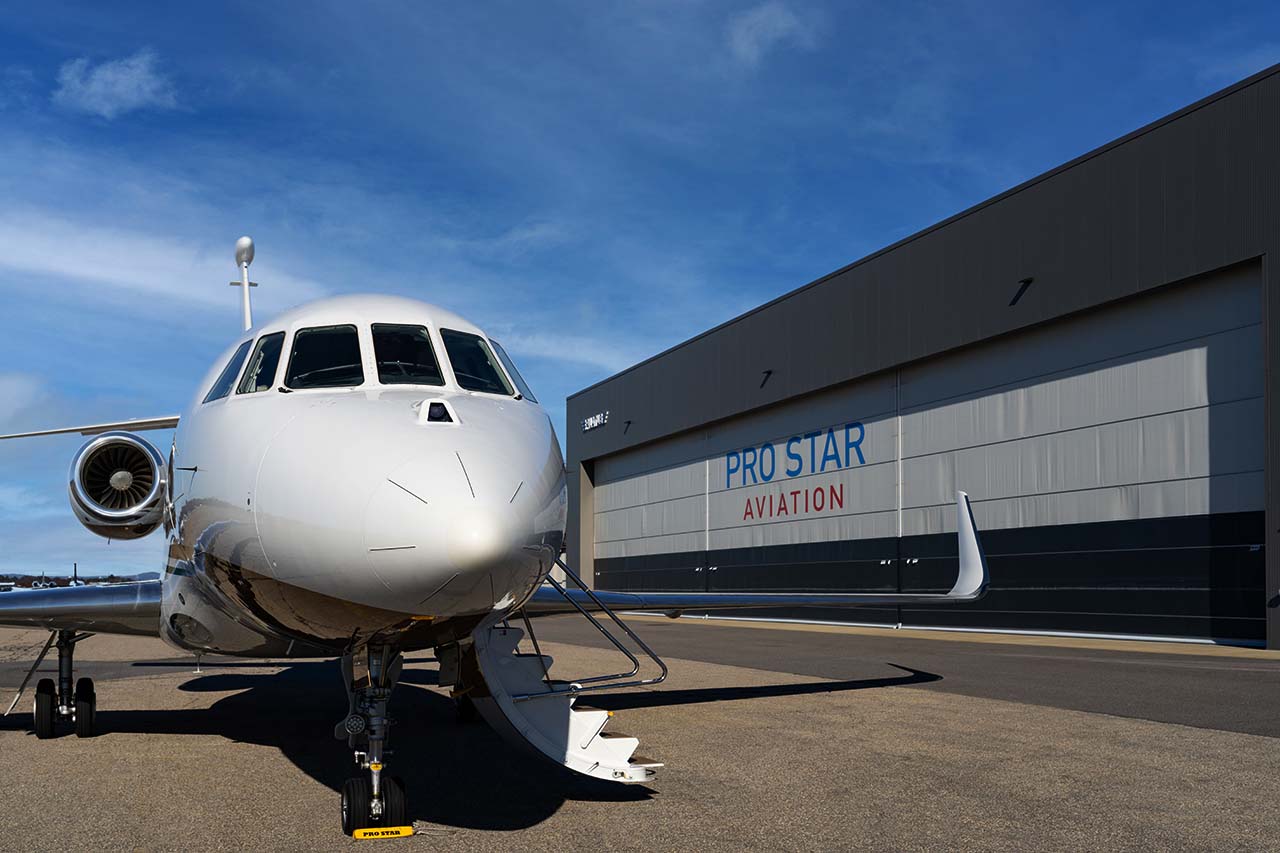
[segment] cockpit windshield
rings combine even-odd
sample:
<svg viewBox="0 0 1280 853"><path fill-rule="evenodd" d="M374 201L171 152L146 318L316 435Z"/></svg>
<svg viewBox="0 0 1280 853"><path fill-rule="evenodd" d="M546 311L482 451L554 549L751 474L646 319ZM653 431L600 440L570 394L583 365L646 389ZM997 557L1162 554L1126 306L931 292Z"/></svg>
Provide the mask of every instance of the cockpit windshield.
<svg viewBox="0 0 1280 853"><path fill-rule="evenodd" d="M379 381L383 384L422 384L440 386L444 381L427 328L419 325L372 324L372 334Z"/></svg>
<svg viewBox="0 0 1280 853"><path fill-rule="evenodd" d="M255 393L269 389L272 385L277 369L284 339L284 332L277 332L260 337L243 377L237 388L237 394Z"/></svg>
<svg viewBox="0 0 1280 853"><path fill-rule="evenodd" d="M537 400L512 360L498 341L489 339L497 355L506 369L508 374L515 383L523 396L532 402L537 403Z"/></svg>
<svg viewBox="0 0 1280 853"><path fill-rule="evenodd" d="M300 329L295 333L285 383L288 388L296 389L361 386L364 380L357 330L353 324Z"/></svg>
<svg viewBox="0 0 1280 853"><path fill-rule="evenodd" d="M466 390L511 396L515 393L508 383L484 339L477 335L453 330L441 329L441 336L459 386Z"/></svg>
<svg viewBox="0 0 1280 853"><path fill-rule="evenodd" d="M226 397L230 392L237 376L245 360L252 341L245 341L237 349L213 385L203 401L205 403Z"/></svg>

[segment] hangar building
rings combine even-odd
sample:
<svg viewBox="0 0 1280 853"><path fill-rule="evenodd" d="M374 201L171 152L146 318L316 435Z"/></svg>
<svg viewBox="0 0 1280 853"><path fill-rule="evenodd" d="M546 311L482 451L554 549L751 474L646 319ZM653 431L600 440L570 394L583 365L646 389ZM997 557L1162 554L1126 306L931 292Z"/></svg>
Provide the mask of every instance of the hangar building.
<svg viewBox="0 0 1280 853"><path fill-rule="evenodd" d="M598 588L617 590L795 591L946 591L956 573L954 494L969 491L993 578L982 601L954 607L864 611L754 611L749 615L913 625L1207 638L1280 648L1280 419L1280 167L1280 66L1276 66L747 313L572 396L568 401L569 557Z"/></svg>

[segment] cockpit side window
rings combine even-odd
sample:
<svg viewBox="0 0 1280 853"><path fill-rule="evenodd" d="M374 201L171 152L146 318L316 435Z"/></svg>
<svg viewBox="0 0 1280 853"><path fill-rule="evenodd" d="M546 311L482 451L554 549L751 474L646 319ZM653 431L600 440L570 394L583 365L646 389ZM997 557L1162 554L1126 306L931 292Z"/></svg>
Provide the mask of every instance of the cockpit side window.
<svg viewBox="0 0 1280 853"><path fill-rule="evenodd" d="M524 397L534 403L538 402L528 385L505 350L498 341L490 339L493 348L510 377Z"/></svg>
<svg viewBox="0 0 1280 853"><path fill-rule="evenodd" d="M293 389L351 387L363 384L364 377L357 329L353 324L300 329L295 333L284 386Z"/></svg>
<svg viewBox="0 0 1280 853"><path fill-rule="evenodd" d="M238 347L202 402L206 403L228 396L243 365L252 341L250 340L244 342Z"/></svg>
<svg viewBox="0 0 1280 853"><path fill-rule="evenodd" d="M263 336L258 342L250 359L249 365L237 389L237 394L252 393L270 389L273 385L279 362L284 339L284 332L278 332Z"/></svg>
<svg viewBox="0 0 1280 853"><path fill-rule="evenodd" d="M419 325L372 324L372 335L379 382L383 384L420 384L442 386L444 381L427 328Z"/></svg>
<svg viewBox="0 0 1280 853"><path fill-rule="evenodd" d="M441 336L459 386L465 390L512 396L514 392L499 368L493 354L484 339L477 335L453 330L441 329Z"/></svg>

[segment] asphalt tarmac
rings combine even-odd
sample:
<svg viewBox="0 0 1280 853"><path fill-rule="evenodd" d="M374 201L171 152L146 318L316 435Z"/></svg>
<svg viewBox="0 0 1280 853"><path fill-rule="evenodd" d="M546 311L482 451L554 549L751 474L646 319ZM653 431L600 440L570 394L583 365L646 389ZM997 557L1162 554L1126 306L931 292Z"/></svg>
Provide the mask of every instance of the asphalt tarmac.
<svg viewBox="0 0 1280 853"><path fill-rule="evenodd" d="M632 618L643 638L659 655L837 680L856 679L889 663L928 675L913 687L949 693L1280 738L1280 653L1199 645L1042 637L1032 638L871 628L859 629L698 619ZM540 638L608 649L607 641L583 619L559 617L534 626Z"/></svg>
<svg viewBox="0 0 1280 853"><path fill-rule="evenodd" d="M348 849L353 843L390 845L392 849L505 850L877 850L1280 849L1280 741L1266 711L1276 708L1280 658L1269 653L1056 642L1034 644L878 631L830 631L639 619L633 623L671 664L671 678L657 688L596 695L590 703L617 711L610 728L640 737L640 751L668 764L647 786L619 786L576 777L509 747L483 725L461 725L427 655L412 655L391 709L397 720L391 770L404 776L419 834L409 839L355 843L338 832L338 789L353 768L331 729L346 708L334 661L204 661L203 670L157 641L96 636L81 646L77 673L98 680L100 736L39 741L30 734L30 699L0 723L1 850ZM540 621L540 635L560 677L600 672L615 661L569 618ZM44 638L37 632L0 631L0 690L9 695Z"/></svg>

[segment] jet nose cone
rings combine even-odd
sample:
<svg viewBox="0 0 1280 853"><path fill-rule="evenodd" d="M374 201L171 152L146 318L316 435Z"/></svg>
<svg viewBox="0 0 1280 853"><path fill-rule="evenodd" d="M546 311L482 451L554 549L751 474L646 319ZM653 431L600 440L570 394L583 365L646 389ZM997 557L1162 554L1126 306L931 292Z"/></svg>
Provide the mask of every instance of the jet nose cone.
<svg viewBox="0 0 1280 853"><path fill-rule="evenodd" d="M470 507L455 512L449 526L446 551L449 563L455 571L466 572L485 569L510 559L519 546L518 536L511 523L510 513L491 507Z"/></svg>
<svg viewBox="0 0 1280 853"><path fill-rule="evenodd" d="M532 559L524 548L534 526L528 507L505 499L490 498L486 492L473 497L473 488L455 453L433 459L427 458L397 467L376 490L364 514L367 563L387 590L404 608L448 609L457 605L452 599L464 594L469 602L478 595L488 596L486 607L492 605L492 595L501 595L509 574ZM500 491L513 492L517 485L513 483Z"/></svg>
<svg viewBox="0 0 1280 853"><path fill-rule="evenodd" d="M547 548L540 546L543 531L563 528L563 512L546 511L563 465L550 427L529 407L452 397L458 418L454 423L421 423L407 397L391 392L385 400L355 395L293 400L302 410L267 445L250 500L267 569L280 582L343 601L400 613L443 619L461 613L476 614L520 594L521 579L536 579Z"/></svg>

